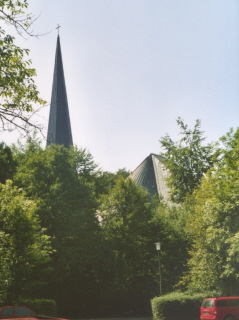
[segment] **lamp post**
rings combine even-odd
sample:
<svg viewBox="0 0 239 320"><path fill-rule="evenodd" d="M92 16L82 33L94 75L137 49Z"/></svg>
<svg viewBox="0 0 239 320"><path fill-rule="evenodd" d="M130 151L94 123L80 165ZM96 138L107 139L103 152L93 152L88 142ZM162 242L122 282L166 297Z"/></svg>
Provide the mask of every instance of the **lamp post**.
<svg viewBox="0 0 239 320"><path fill-rule="evenodd" d="M162 295L161 282L161 273L160 260L160 256L161 244L162 243L159 242L155 243L156 247L156 249L158 252L159 269L159 273L160 287L160 296Z"/></svg>

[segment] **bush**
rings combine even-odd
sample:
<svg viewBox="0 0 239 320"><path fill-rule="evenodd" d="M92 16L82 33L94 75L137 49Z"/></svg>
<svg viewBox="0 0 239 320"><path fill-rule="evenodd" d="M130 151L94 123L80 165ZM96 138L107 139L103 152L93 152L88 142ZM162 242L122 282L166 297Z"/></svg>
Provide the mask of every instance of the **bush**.
<svg viewBox="0 0 239 320"><path fill-rule="evenodd" d="M17 304L20 305L25 306L32 310L35 314L39 315L43 315L51 317L56 317L56 303L54 300L38 299L30 300L32 299L21 299L23 300L19 300Z"/></svg>
<svg viewBox="0 0 239 320"><path fill-rule="evenodd" d="M161 297L156 297L151 300L151 304L153 316L153 320L196 320L200 319L200 308L202 301L207 295L203 294L203 293L191 295L177 292L172 293L168 294Z"/></svg>

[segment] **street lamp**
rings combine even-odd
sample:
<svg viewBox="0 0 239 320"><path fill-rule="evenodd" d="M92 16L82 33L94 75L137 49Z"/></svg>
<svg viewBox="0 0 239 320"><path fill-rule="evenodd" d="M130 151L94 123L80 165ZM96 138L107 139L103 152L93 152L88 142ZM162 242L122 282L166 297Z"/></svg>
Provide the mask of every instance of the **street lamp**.
<svg viewBox="0 0 239 320"><path fill-rule="evenodd" d="M159 269L159 273L160 287L160 296L162 296L161 281L161 275L160 260L160 256L161 244L162 243L159 242L155 243L156 247L156 249L158 252Z"/></svg>

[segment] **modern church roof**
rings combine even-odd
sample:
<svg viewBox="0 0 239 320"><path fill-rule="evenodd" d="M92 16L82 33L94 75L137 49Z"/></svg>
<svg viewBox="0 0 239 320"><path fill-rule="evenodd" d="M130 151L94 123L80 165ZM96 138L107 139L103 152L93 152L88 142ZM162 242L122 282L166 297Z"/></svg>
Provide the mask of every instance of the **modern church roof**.
<svg viewBox="0 0 239 320"><path fill-rule="evenodd" d="M67 97L61 50L59 34L58 33L55 59L55 63L53 81L49 120L47 138L47 145L56 144L64 145L66 147L73 145L73 144ZM130 176L136 183L146 188L152 197L154 195L159 195L163 197L164 201L168 202L169 196L169 190L166 185L167 171L164 162L164 158L155 154L150 154L132 173Z"/></svg>
<svg viewBox="0 0 239 320"><path fill-rule="evenodd" d="M64 74L59 34L58 36L55 59L55 63L53 81L49 120L47 138L47 145L54 144L58 144L63 145L66 147L73 145L68 105Z"/></svg>
<svg viewBox="0 0 239 320"><path fill-rule="evenodd" d="M166 183L166 179L168 174L166 168L164 164L164 157L154 154L150 154L132 173L130 176L131 179L135 180L136 183L146 188L151 196L156 195L162 196L165 201L168 201L169 195L169 190Z"/></svg>

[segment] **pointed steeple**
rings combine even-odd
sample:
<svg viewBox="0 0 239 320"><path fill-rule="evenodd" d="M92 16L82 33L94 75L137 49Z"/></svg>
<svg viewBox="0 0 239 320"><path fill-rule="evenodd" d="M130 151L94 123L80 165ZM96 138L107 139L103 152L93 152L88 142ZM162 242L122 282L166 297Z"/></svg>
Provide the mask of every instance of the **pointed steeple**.
<svg viewBox="0 0 239 320"><path fill-rule="evenodd" d="M54 144L58 144L63 145L66 147L73 145L68 105L64 74L59 35L58 34L57 42L56 51L54 72L53 81L51 102L50 109L50 113L48 126L47 141L47 145Z"/></svg>

